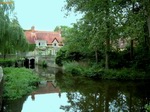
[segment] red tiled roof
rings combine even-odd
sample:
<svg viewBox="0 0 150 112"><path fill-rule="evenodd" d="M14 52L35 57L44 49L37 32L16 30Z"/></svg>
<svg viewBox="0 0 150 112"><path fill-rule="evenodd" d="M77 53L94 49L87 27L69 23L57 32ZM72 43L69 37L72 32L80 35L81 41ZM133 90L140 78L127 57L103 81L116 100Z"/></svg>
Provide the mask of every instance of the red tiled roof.
<svg viewBox="0 0 150 112"><path fill-rule="evenodd" d="M46 85L42 85L41 88L39 84L39 89L38 89L32 93L32 95L39 94L53 93L59 93L60 92L60 88L58 87L54 87L53 83L49 81L48 82L47 80Z"/></svg>
<svg viewBox="0 0 150 112"><path fill-rule="evenodd" d="M56 32L44 31L38 31L26 30L25 33L26 38L29 43L31 44L35 44L35 40L46 40L47 42L47 44L52 44L52 42L56 39L59 43L62 42L62 38L60 32Z"/></svg>

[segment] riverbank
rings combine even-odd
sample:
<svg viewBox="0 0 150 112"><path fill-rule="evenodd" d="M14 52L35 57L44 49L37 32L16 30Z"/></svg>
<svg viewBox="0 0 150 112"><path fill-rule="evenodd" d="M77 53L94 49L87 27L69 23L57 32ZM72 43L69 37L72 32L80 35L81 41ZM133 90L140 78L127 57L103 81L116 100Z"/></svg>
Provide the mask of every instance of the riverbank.
<svg viewBox="0 0 150 112"><path fill-rule="evenodd" d="M36 83L39 82L39 77L34 73L32 69L21 68L5 67L7 68L3 68L4 72L4 92L3 97L7 99L13 100L19 98L20 98L25 95L26 95L32 91L32 90L36 88Z"/></svg>
<svg viewBox="0 0 150 112"><path fill-rule="evenodd" d="M66 74L70 74L74 76L83 76L96 79L103 79L124 80L139 80L150 79L150 78L149 74L145 72L140 70L136 70L131 68L113 69L105 69L97 65L90 66L86 64L82 64L77 62L67 62L69 63L65 63L63 68L64 68L65 75Z"/></svg>

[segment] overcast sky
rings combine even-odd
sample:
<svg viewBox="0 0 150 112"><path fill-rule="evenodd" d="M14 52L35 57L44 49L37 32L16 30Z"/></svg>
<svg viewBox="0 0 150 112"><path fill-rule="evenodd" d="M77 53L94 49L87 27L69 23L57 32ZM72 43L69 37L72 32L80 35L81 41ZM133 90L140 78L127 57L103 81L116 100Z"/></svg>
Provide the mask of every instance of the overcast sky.
<svg viewBox="0 0 150 112"><path fill-rule="evenodd" d="M82 16L81 15L77 15L72 12L72 13L69 17L65 18L65 11L61 11L63 6L65 5L65 4L64 0L14 0L15 2L15 11L17 14L18 19L20 24L23 29L29 29L32 27L30 26L35 26L35 29L40 30L42 30L53 31L56 26L64 25L67 26L71 26L71 23L75 23L77 19L78 19Z"/></svg>

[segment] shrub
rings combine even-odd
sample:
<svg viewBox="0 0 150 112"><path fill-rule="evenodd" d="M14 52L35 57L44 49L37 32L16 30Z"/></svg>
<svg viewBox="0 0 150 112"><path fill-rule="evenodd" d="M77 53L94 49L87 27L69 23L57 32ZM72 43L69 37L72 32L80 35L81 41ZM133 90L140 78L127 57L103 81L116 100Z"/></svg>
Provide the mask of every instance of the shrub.
<svg viewBox="0 0 150 112"><path fill-rule="evenodd" d="M73 75L81 75L85 72L83 72L83 68L78 62L72 61L74 62L68 62L64 64L64 71L67 73L69 73Z"/></svg>
<svg viewBox="0 0 150 112"><path fill-rule="evenodd" d="M42 63L42 67L45 68L47 67L47 62L44 60Z"/></svg>
<svg viewBox="0 0 150 112"><path fill-rule="evenodd" d="M57 52L57 56L55 60L55 61L58 66L63 66L63 61L64 61L66 57L65 58L66 51L61 49Z"/></svg>
<svg viewBox="0 0 150 112"><path fill-rule="evenodd" d="M38 65L44 67L42 68L46 68L48 66L46 60L42 60L38 62Z"/></svg>
<svg viewBox="0 0 150 112"><path fill-rule="evenodd" d="M145 112L150 112L150 105L146 104L144 108L148 111Z"/></svg>
<svg viewBox="0 0 150 112"><path fill-rule="evenodd" d="M31 69L21 68L15 68L12 67L8 68L4 68L4 97L10 99L15 99L20 98L24 95L28 94L30 92L36 87L35 85L39 80L38 76L34 74L32 70Z"/></svg>
<svg viewBox="0 0 150 112"><path fill-rule="evenodd" d="M137 71L138 70L130 69L123 68L119 70L115 69L104 70L106 69L102 70L104 71L104 73L102 77L104 79L119 79L128 80L143 79L145 78L145 73Z"/></svg>
<svg viewBox="0 0 150 112"><path fill-rule="evenodd" d="M82 64L78 64L80 63L73 61L75 62L71 62L65 63L64 67L64 71L67 73L69 73L73 75L81 75L83 76L92 78L97 79L113 79L128 80L143 79L148 78L150 77L145 75L147 74L144 72L139 71L134 69L129 68L115 69L105 69L98 65L98 64L83 66Z"/></svg>
<svg viewBox="0 0 150 112"><path fill-rule="evenodd" d="M8 59L4 60L5 59L1 59L0 62L0 66L6 67L10 67L15 65L16 60L12 60Z"/></svg>

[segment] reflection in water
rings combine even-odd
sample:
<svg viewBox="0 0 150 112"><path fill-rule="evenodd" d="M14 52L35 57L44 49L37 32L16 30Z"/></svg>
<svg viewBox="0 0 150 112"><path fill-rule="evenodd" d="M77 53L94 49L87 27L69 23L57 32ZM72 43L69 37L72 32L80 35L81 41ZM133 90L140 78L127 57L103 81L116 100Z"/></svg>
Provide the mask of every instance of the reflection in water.
<svg viewBox="0 0 150 112"><path fill-rule="evenodd" d="M33 102L35 99L35 94L34 91L31 95L31 98Z"/></svg>
<svg viewBox="0 0 150 112"><path fill-rule="evenodd" d="M26 97L23 97L23 98L16 100L10 101L6 101L2 102L4 103L3 111L1 112L21 112L23 105L26 99Z"/></svg>
<svg viewBox="0 0 150 112"><path fill-rule="evenodd" d="M68 102L69 102L71 106L65 105L61 108L65 111L70 112L79 112L77 111L86 112L143 112L144 110L144 105L150 103L150 97L149 82L139 82L141 81L136 82L122 81L123 82L115 81L107 81L109 80L101 81L94 81L79 77L67 77L65 76L61 78L63 79L56 79L58 84L62 91L65 90L67 93Z"/></svg>
<svg viewBox="0 0 150 112"><path fill-rule="evenodd" d="M29 95L26 101L24 102L22 111L20 112L64 112L64 111L60 109L61 105L68 105L66 93L62 93L61 95L61 99L58 95L58 93L53 93L49 94L36 94L35 96L35 100L33 101L30 94L30 97Z"/></svg>
<svg viewBox="0 0 150 112"><path fill-rule="evenodd" d="M137 81L139 82L133 81L120 81L122 82L116 81L103 80L98 81L94 81L90 79L79 77L74 77L62 75L62 73L60 73L58 69L53 70L52 67L50 70L46 70L38 69L40 74L42 73L43 75L40 77L44 77L44 76L44 72L46 77L44 81L40 83L39 88L26 98L26 100L24 99L24 103L20 103L20 105L18 108L23 110L21 111L17 110L13 111L10 111L11 112L143 112L144 110L144 105L150 103L150 91L149 86L150 82L146 81ZM13 106L12 107L8 109L10 110L16 107L16 105L7 104L7 108L9 105ZM51 78L49 74L53 74L55 77ZM8 111L4 111L6 112L10 112Z"/></svg>

